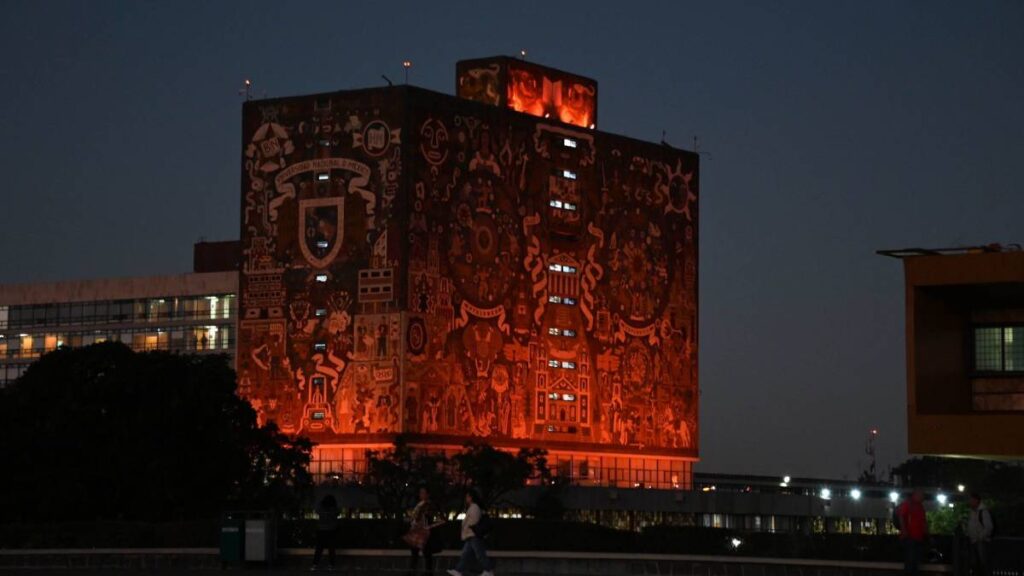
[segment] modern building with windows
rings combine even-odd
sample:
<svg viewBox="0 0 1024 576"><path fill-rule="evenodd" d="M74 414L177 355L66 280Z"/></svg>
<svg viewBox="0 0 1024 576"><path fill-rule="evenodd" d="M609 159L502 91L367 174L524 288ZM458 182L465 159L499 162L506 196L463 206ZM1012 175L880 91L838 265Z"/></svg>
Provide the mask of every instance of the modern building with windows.
<svg viewBox="0 0 1024 576"><path fill-rule="evenodd" d="M548 449L552 463L569 476L606 485L688 487L698 452L697 322L698 155L659 143L643 142L597 130L597 83L590 79L511 58L498 57L457 63L456 97L403 85L245 102L243 109L242 202L238 353L239 388L265 421L274 420L284 432L306 434L318 442L315 467L344 473L363 465L367 448L387 447L399 433L423 448L451 450L474 438L504 448L535 447Z"/></svg>
<svg viewBox="0 0 1024 576"><path fill-rule="evenodd" d="M34 361L44 354L62 346L82 346L105 341L121 341L136 351L161 350L181 352L235 354L238 272L225 271L157 276L0 285L0 387L13 381Z"/></svg>
<svg viewBox="0 0 1024 576"><path fill-rule="evenodd" d="M902 259L905 273L908 416L909 452L916 454L1002 458L1024 457L1024 255L1019 246L990 245L964 248L883 250L878 253Z"/></svg>

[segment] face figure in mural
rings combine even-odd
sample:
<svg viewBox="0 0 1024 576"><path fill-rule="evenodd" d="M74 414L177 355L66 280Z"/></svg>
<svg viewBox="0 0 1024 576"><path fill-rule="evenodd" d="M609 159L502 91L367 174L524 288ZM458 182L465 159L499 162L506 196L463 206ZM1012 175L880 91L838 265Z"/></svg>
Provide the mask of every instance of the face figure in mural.
<svg viewBox="0 0 1024 576"><path fill-rule="evenodd" d="M449 135L446 127L442 121L432 118L428 118L422 125L420 131L420 149L423 156L426 161L433 165L439 165L445 161L448 155L448 149Z"/></svg>
<svg viewBox="0 0 1024 576"><path fill-rule="evenodd" d="M515 110L537 116L543 116L545 111L543 99L543 89L542 80L535 74L529 71L521 69L509 69L510 80L508 90L508 96L509 106Z"/></svg>
<svg viewBox="0 0 1024 576"><path fill-rule="evenodd" d="M498 79L498 65L493 65L488 68L480 68L468 70L459 78L459 97L495 105L499 104Z"/></svg>
<svg viewBox="0 0 1024 576"><path fill-rule="evenodd" d="M484 322L478 321L468 326L464 329L462 337L463 345L466 355L470 361L470 371L468 375L472 378L486 378L490 373L492 364L504 344L501 332L494 327Z"/></svg>
<svg viewBox="0 0 1024 576"><path fill-rule="evenodd" d="M588 128L593 122L594 98L595 91L593 87L577 83L571 83L566 90L559 112L560 121Z"/></svg>

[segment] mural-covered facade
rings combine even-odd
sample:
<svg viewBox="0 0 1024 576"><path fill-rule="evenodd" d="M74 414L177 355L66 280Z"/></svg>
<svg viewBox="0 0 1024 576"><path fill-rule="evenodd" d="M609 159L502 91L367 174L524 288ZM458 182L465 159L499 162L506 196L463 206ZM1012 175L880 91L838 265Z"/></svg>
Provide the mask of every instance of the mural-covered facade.
<svg viewBox="0 0 1024 576"><path fill-rule="evenodd" d="M689 463L697 457L697 155L416 88L395 87L246 103L244 111L243 207L238 368L241 390L263 419L276 421L286 432L307 434L325 447L365 446L387 442L400 432L422 444L448 448L474 437L501 446L541 446L555 453L635 455Z"/></svg>

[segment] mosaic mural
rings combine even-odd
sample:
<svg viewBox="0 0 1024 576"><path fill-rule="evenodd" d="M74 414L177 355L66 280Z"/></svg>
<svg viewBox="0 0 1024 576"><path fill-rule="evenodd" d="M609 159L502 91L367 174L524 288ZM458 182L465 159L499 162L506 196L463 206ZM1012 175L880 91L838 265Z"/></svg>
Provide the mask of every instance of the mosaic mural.
<svg viewBox="0 0 1024 576"><path fill-rule="evenodd" d="M328 443L408 431L426 438L481 437L499 444L624 447L695 456L697 441L697 157L693 154L416 89L394 88L248 103L245 108L242 235L244 252L238 363L241 393L251 400L262 418ZM501 89L481 74L472 88L485 96Z"/></svg>

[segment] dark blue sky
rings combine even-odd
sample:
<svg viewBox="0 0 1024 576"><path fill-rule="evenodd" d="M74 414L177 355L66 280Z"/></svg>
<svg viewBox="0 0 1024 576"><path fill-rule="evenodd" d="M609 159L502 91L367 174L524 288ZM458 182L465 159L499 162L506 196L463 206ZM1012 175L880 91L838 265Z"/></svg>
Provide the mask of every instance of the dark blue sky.
<svg viewBox="0 0 1024 576"><path fill-rule="evenodd" d="M901 269L898 262L873 255L876 248L1022 241L1024 137L1024 3L1003 1L981 3L889 2L725 3L551 2L418 2L357 4L338 2L7 2L0 20L0 167L3 173L0 283L188 271L194 240L237 238L239 217L240 97L242 78L253 77L258 95L280 96L382 84L380 73L400 81L402 59L413 60L412 84L451 93L456 59L529 51L529 59L598 79L601 129L649 140L661 138L690 149L697 134L701 143L701 296L702 470L856 476L868 428L881 429L879 453L883 466L905 457L905 379Z"/></svg>

